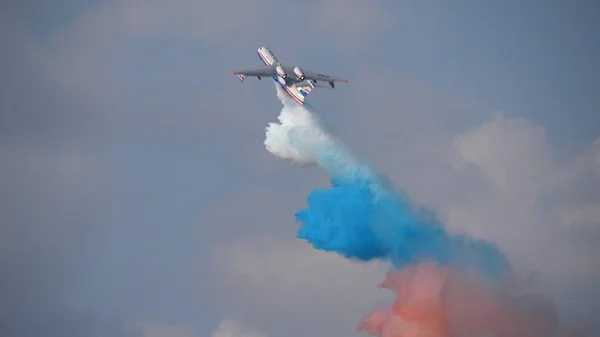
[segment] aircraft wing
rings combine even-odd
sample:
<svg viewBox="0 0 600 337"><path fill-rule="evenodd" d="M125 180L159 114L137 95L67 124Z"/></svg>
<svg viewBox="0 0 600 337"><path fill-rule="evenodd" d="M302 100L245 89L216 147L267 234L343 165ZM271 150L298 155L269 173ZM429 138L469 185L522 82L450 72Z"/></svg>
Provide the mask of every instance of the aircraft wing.
<svg viewBox="0 0 600 337"><path fill-rule="evenodd" d="M271 77L276 75L276 70L274 65L267 65L269 66L265 66L257 68L251 69L232 71L232 74L237 75L240 79L242 82L245 76L262 77Z"/></svg>
<svg viewBox="0 0 600 337"><path fill-rule="evenodd" d="M343 82L348 83L347 79L338 78L331 76L319 73L314 72L309 70L305 70L303 69L304 74L306 79L311 79L316 81L331 82Z"/></svg>

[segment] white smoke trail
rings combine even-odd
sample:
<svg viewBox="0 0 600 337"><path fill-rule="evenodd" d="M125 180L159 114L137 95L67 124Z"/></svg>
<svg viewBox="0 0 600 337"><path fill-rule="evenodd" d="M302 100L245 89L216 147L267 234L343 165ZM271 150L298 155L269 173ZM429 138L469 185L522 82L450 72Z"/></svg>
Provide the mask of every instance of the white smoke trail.
<svg viewBox="0 0 600 337"><path fill-rule="evenodd" d="M329 135L325 132L319 120L305 108L299 105L286 96L282 89L276 86L277 96L284 106L278 118L280 124L274 123L270 123L266 129L266 138L264 143L267 150L277 157L287 160L300 165L311 165L318 164L321 150L330 147L331 140Z"/></svg>
<svg viewBox="0 0 600 337"><path fill-rule="evenodd" d="M266 138L264 142L266 149L277 157L303 166L318 165L327 170L331 175L339 177L358 176L376 178L372 170L365 165L357 162L341 142L328 132L317 115L307 106L301 106L291 99L279 86L275 85L277 96L284 106L278 117L279 123L269 123L266 129Z"/></svg>

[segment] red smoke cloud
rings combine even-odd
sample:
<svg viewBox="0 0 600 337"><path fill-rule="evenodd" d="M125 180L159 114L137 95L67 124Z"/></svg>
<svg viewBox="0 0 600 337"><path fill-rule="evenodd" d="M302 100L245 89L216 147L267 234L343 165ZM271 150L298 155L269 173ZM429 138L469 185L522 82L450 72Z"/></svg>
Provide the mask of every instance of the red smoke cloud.
<svg viewBox="0 0 600 337"><path fill-rule="evenodd" d="M427 262L388 273L387 279L378 286L396 292L397 296L391 308L374 310L363 319L356 330L366 330L369 334L384 337L476 337L480 336L501 337L542 337L575 336L561 333L557 318L552 306L539 296L521 294L516 283L492 284L474 276L462 274L455 270L442 267L433 262Z"/></svg>

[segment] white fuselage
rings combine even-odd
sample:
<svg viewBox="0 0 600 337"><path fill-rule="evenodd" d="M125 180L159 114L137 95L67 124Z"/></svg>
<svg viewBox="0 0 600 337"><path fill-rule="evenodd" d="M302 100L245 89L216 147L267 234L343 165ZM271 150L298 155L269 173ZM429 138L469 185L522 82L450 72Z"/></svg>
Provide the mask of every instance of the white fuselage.
<svg viewBox="0 0 600 337"><path fill-rule="evenodd" d="M287 76L297 76L294 74L285 74L283 77L278 70L278 74L273 77L274 82L278 84L297 102L302 105L304 104L304 99L308 94L312 88L302 87L304 88L299 88L295 85L293 83L289 83ZM264 47L260 47L257 51L260 59L267 65L275 65L281 67L280 69L283 71L283 69L280 63L274 55L268 48Z"/></svg>

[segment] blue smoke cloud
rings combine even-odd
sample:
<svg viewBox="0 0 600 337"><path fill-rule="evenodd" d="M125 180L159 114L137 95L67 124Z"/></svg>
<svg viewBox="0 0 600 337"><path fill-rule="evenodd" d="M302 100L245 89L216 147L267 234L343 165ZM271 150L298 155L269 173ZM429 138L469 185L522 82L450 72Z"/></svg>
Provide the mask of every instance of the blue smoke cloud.
<svg viewBox="0 0 600 337"><path fill-rule="evenodd" d="M326 169L331 177L331 187L314 190L308 197L308 207L294 214L301 225L297 234L298 238L306 240L316 249L337 253L346 258L363 261L388 260L397 268L427 260L435 260L440 264L483 273L490 277L500 277L511 269L507 260L492 242L470 238L465 235L450 235L432 212L415 208L406 196L392 188L386 180L369 167L355 160L342 144L326 132L310 107L292 107L283 100L284 106L279 118L281 124L270 123L265 144L268 150L277 156L301 164L316 164Z"/></svg>
<svg viewBox="0 0 600 337"><path fill-rule="evenodd" d="M331 178L331 188L314 190L308 197L308 207L296 213L296 218L302 224L296 236L312 244L314 248L330 252L335 252L347 258L368 261L376 259L389 260L397 269L407 265L433 259L441 264L481 272L490 277L498 277L509 271L509 264L505 257L491 242L473 239L466 236L451 236L431 212L414 209L404 195L392 192L380 182L363 176L343 176Z"/></svg>

